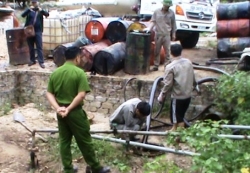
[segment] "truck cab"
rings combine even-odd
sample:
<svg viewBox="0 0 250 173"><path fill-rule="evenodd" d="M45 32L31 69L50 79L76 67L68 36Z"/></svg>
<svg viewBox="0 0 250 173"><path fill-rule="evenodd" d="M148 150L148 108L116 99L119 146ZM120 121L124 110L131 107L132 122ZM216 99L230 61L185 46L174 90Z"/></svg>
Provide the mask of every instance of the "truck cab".
<svg viewBox="0 0 250 173"><path fill-rule="evenodd" d="M216 21L217 23L216 14L216 9L219 2L218 0L214 1L198 0L172 0L173 5L169 8L174 11L176 20L177 31L176 32L176 39L180 41L181 45L185 48L191 48L195 47L199 39L200 32L216 32ZM162 0L141 0L140 6L139 15L144 16L144 18L150 18L155 10L162 7Z"/></svg>

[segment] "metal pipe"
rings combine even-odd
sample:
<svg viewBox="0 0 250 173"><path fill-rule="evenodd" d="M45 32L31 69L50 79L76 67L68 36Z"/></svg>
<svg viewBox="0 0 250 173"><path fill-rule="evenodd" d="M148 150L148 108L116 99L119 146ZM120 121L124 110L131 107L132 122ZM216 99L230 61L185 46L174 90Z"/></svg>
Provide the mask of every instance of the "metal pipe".
<svg viewBox="0 0 250 173"><path fill-rule="evenodd" d="M117 130L117 133L125 134L129 134L144 135L150 135L161 136L165 136L169 134L179 134L176 132L164 132L148 131L141 131L125 130ZM36 129L38 130L34 130L34 132L47 133L56 133L59 131L56 129L47 129L49 130L43 129ZM115 132L112 130L91 130L90 133L93 134L100 133L104 133L111 134Z"/></svg>
<svg viewBox="0 0 250 173"><path fill-rule="evenodd" d="M230 76L230 74L222 70L217 68L209 67L201 66L193 65L194 69L202 70L206 70L215 72L220 73L225 75Z"/></svg>
<svg viewBox="0 0 250 173"><path fill-rule="evenodd" d="M217 136L223 138L237 139L245 139L250 140L250 136L240 135L229 135L221 134Z"/></svg>
<svg viewBox="0 0 250 173"><path fill-rule="evenodd" d="M238 125L222 125L219 127L225 128L238 129L244 129L249 130L250 128L250 126Z"/></svg>
<svg viewBox="0 0 250 173"><path fill-rule="evenodd" d="M191 156L200 155L199 153L195 153L190 151L178 150L170 148L157 146L153 145L145 144L137 142L130 141L129 144L129 145L141 147L153 150L168 152L179 154L182 154ZM127 143L126 140L123 140L114 138L110 138L97 135L92 135L91 134L92 138L102 140L114 142L119 143L125 144Z"/></svg>

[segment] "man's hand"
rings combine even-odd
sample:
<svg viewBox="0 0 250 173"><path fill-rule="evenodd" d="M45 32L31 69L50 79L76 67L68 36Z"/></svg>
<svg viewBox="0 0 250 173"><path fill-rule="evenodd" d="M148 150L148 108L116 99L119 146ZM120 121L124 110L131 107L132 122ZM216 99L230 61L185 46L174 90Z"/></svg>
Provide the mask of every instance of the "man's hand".
<svg viewBox="0 0 250 173"><path fill-rule="evenodd" d="M176 41L176 35L174 34L172 34L171 41Z"/></svg>
<svg viewBox="0 0 250 173"><path fill-rule="evenodd" d="M164 94L161 92L157 99L158 100L160 104L162 104L165 98L165 94Z"/></svg>
<svg viewBox="0 0 250 173"><path fill-rule="evenodd" d="M199 93L200 93L200 89L198 83L195 88L196 92Z"/></svg>
<svg viewBox="0 0 250 173"><path fill-rule="evenodd" d="M151 32L150 31L150 28L144 28L143 31L147 33Z"/></svg>
<svg viewBox="0 0 250 173"><path fill-rule="evenodd" d="M59 107L59 109L58 107L56 111L57 113L58 114L63 117L66 117L69 112L67 108L65 107Z"/></svg>

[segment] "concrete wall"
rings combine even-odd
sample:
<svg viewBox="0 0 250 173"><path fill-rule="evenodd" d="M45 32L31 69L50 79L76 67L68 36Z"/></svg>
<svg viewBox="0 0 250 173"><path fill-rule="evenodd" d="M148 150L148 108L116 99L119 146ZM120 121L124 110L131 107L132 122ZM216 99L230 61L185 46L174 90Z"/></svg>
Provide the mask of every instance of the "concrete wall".
<svg viewBox="0 0 250 173"><path fill-rule="evenodd" d="M49 77L50 73L39 72L29 71L9 71L7 72L0 72L0 106L4 107L3 106L7 103L16 103L20 105L24 105L28 103L35 103L38 108L45 109L49 109L51 108L45 96L47 84ZM90 85L92 90L86 97L84 107L86 111L104 113L102 114L110 115L120 104L124 102L124 86L127 80L123 78L119 77L95 76L88 76ZM152 90L153 81L140 80L136 79L130 82L126 87L126 99L137 97L148 101L150 96L151 88ZM204 107L206 105L212 102L213 98L210 91L208 90L207 85L200 86L202 92L202 96L196 96L192 101L192 105L190 106L188 116L192 116L200 112ZM157 98L160 89L158 89L155 98Z"/></svg>

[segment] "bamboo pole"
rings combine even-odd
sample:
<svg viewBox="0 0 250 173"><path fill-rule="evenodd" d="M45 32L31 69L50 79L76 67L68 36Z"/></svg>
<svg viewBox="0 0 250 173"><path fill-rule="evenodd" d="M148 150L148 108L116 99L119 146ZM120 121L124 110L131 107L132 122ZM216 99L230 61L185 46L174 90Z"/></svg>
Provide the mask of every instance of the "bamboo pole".
<svg viewBox="0 0 250 173"><path fill-rule="evenodd" d="M178 150L170 148L158 146L152 145L136 142L131 141L130 140L129 145L140 147L141 147L153 150L168 152L179 154L187 155L191 156L200 155L199 153L192 152L190 151ZM91 135L92 138L100 140L109 141L117 143L127 144L126 140L119 139L115 138L106 137L98 135Z"/></svg>

